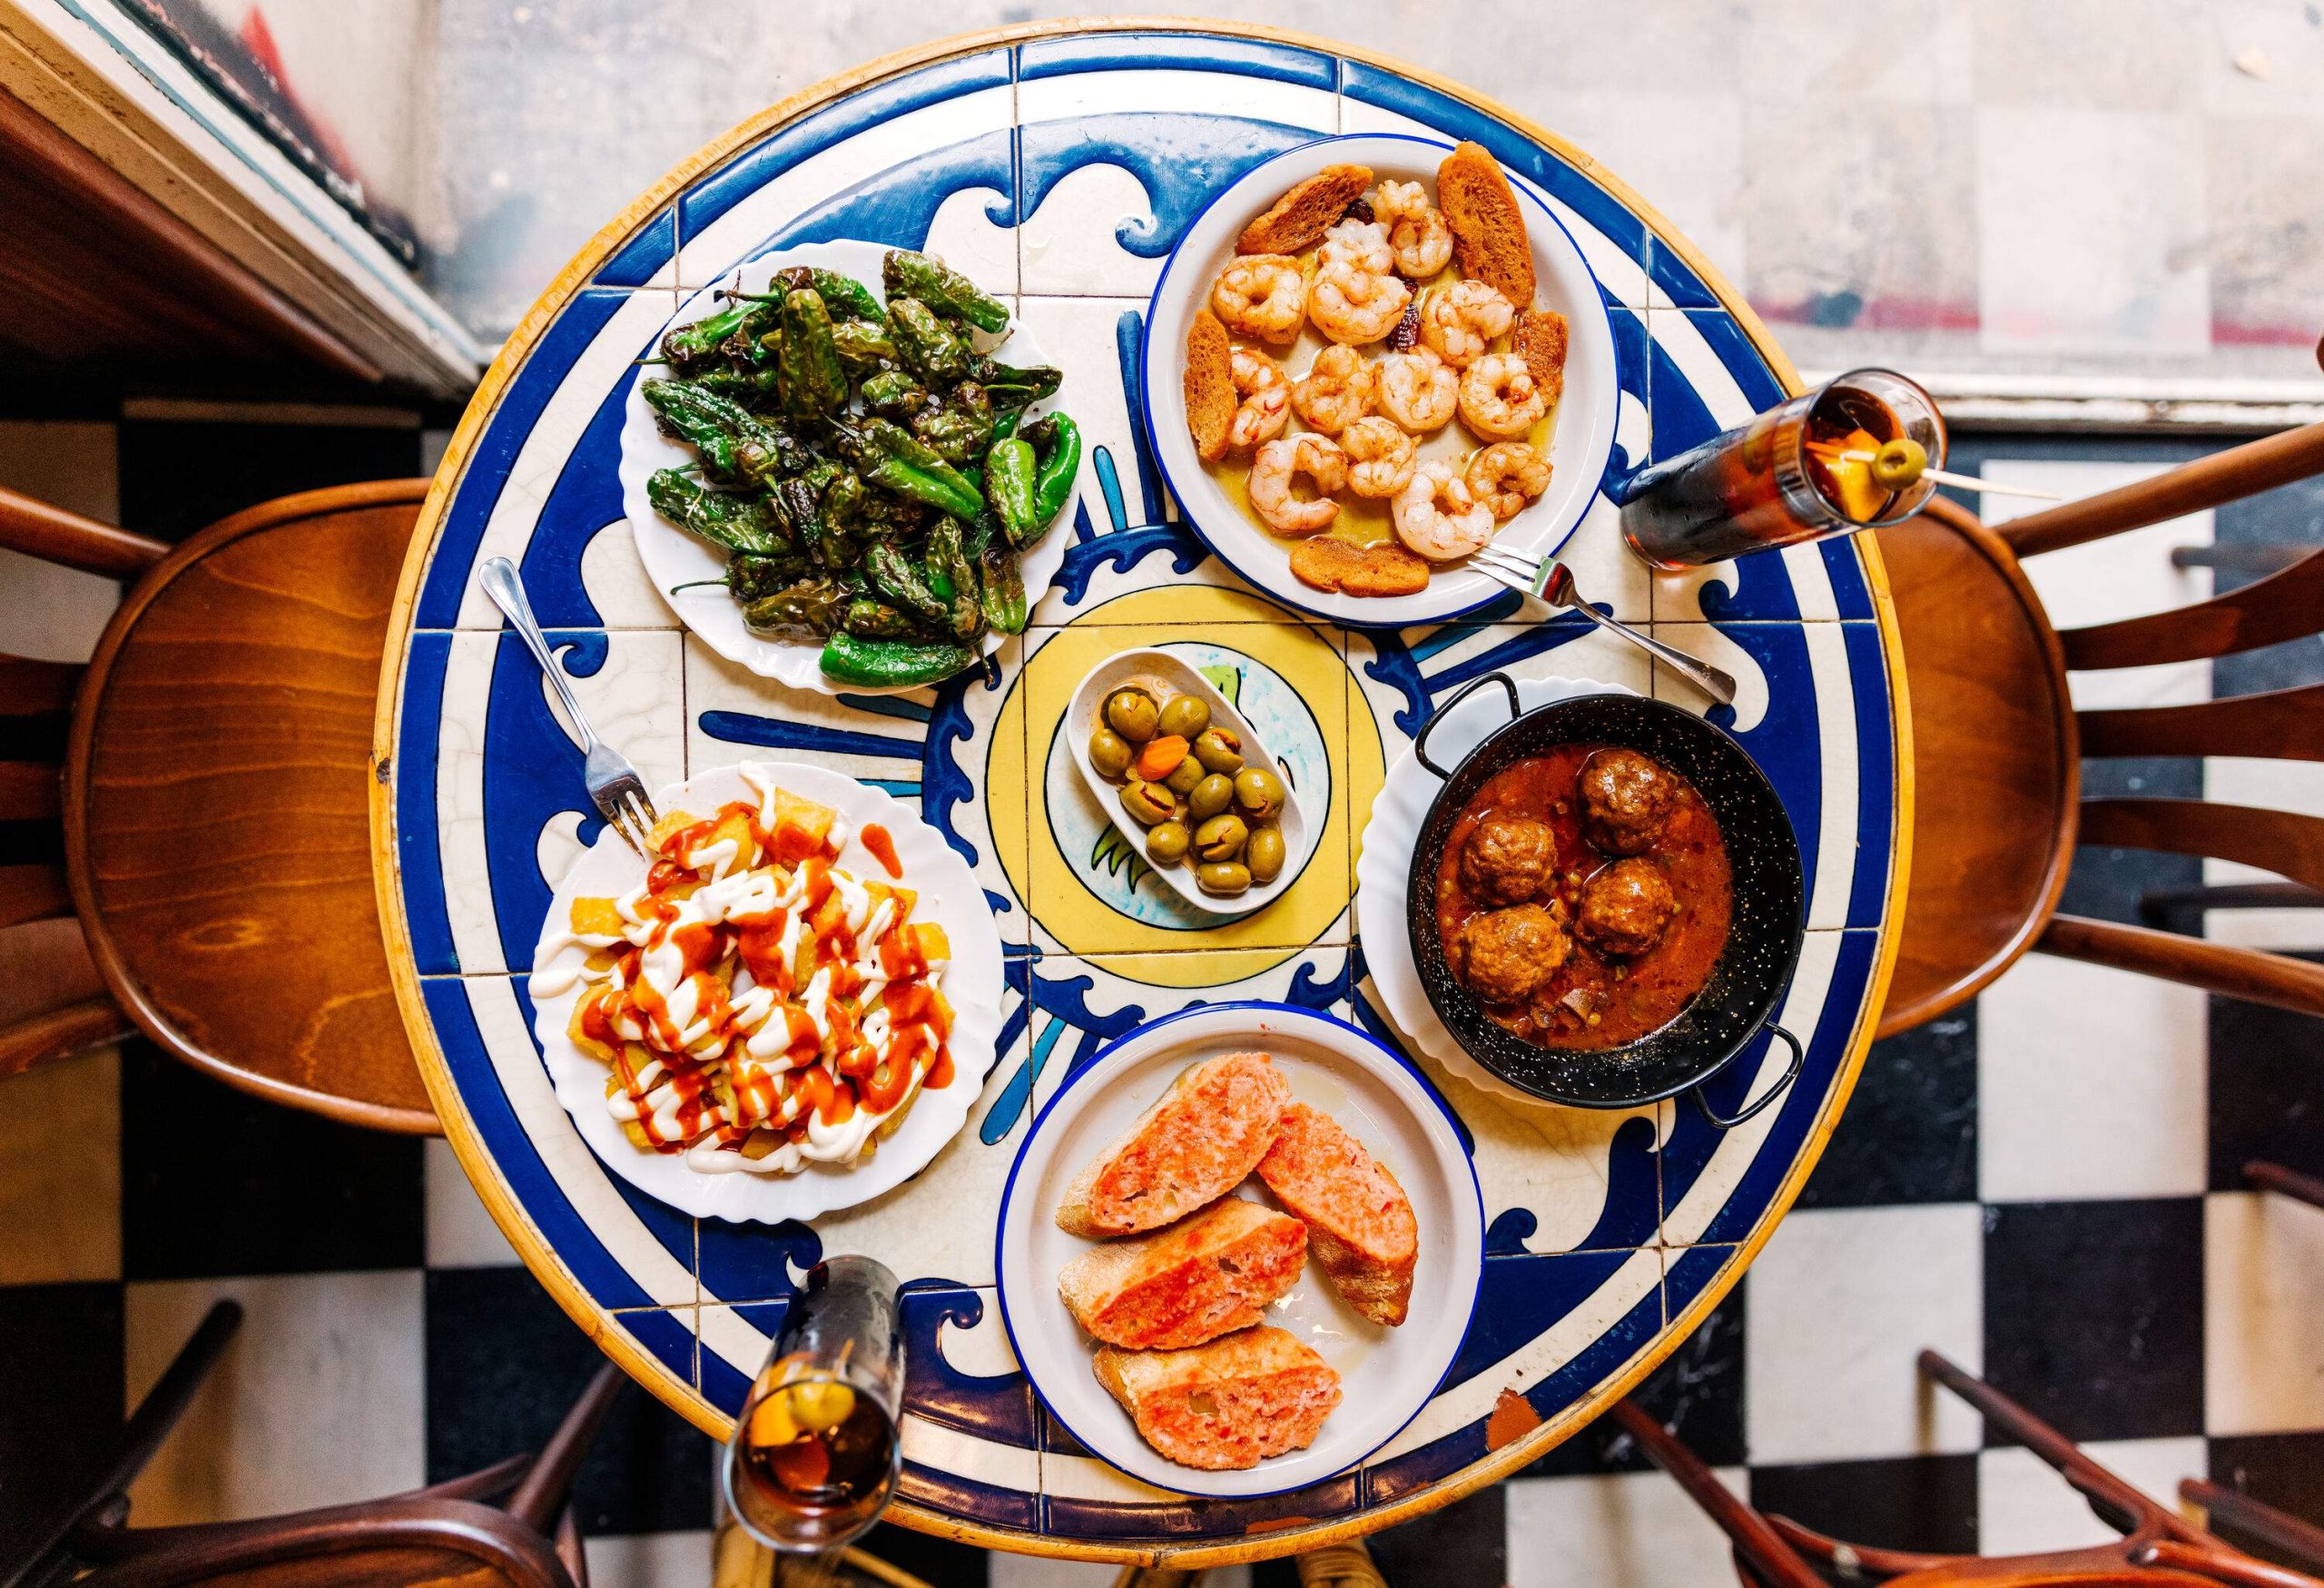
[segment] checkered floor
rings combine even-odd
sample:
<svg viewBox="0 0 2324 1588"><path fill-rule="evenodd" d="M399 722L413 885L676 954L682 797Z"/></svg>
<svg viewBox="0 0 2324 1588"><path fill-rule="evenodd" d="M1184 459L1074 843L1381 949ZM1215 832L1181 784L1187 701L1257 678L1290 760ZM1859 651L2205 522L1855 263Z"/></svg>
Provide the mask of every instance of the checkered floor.
<svg viewBox="0 0 2324 1588"><path fill-rule="evenodd" d="M2016 1551L2103 1536L2077 1499L2023 1451L1990 1442L1974 1415L1915 1382L1912 1353L1930 1344L2002 1386L2157 1494L2201 1473L2324 1521L2324 1214L2240 1189L2240 1164L2260 1156L2324 1172L2324 1047L2316 1024L2066 962L2031 959L1958 1015L1876 1048L1848 1114L1801 1201L1739 1287L1652 1383L1649 1399L1754 1503L1866 1542L1929 1549ZM154 1377L213 1297L239 1297L250 1316L226 1365L133 1496L143 1523L248 1514L384 1493L478 1466L540 1438L591 1370L596 1354L512 1258L442 1145L362 1135L243 1099L137 1044L0 1086L0 1537ZM1632 1448L1590 1431L1509 1484L1374 1542L1393 1583L1659 1584L1726 1581L1723 1542ZM418 431L315 432L129 421L70 427L0 426L0 481L142 526L182 530L261 495L418 468ZM671 1415L634 1402L607 1430L580 1484L585 1524L601 1583L706 1582L712 1449ZM2211 574L2172 567L2171 547L2324 541L2324 487L2310 486L2033 564L2043 598L2064 624L2160 608L2207 595ZM2196 447L2080 439L1962 444L1956 465L2082 495L2194 454ZM2076 683L2083 705L2185 700L2324 679L2324 645L2313 639L2250 656ZM2253 760L2093 765L2092 785L2324 811L2324 778ZM92 640L111 593L0 561L9 649L70 656ZM940 1583L1099 1584L1109 1571L993 1557L889 1530L877 1547ZM2198 862L2084 850L2066 908L2128 920L2142 893L2203 880ZM2212 935L2291 948L2324 948L2324 914L2215 913ZM1288 1583L1281 1563L1215 1575L1214 1583ZM259 457L293 459L298 478L230 473Z"/></svg>

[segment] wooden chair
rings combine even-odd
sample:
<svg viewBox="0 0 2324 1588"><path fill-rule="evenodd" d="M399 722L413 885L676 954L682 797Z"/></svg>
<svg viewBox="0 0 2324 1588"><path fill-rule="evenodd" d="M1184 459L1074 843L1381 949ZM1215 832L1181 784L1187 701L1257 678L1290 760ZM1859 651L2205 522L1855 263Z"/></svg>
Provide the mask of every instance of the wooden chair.
<svg viewBox="0 0 2324 1588"><path fill-rule="evenodd" d="M2319 1579L2250 1556L2152 1499L2082 1453L2072 1442L2002 1394L1931 1350L1917 1357L1921 1372L1974 1405L1989 1421L2029 1449L2080 1492L2095 1514L2124 1535L2115 1543L2078 1550L1998 1558L1921 1553L1843 1544L1781 1516L1761 1514L1737 1496L1652 1415L1630 1399L1617 1404L1610 1415L1716 1522L1731 1540L1738 1575L1748 1588L1826 1588L1817 1563L1849 1580L1885 1582L1896 1588L2319 1588ZM2230 1513L2248 1520L2247 1536L2272 1527L2262 1542L2316 1568L2324 1569L2324 1534L2236 1493L2192 1480L2181 1489L2224 1518Z"/></svg>
<svg viewBox="0 0 2324 1588"><path fill-rule="evenodd" d="M0 729L9 735L0 782L0 830L20 835L61 820L61 845L18 840L0 877L0 966L49 991L37 1008L0 1012L0 1077L140 1029L170 1051L239 1089L351 1123L414 1133L438 1129L394 1002L372 887L368 810L370 728L388 616L427 480L341 487L270 501L206 528L175 548L0 490L0 546L101 575L136 579L86 668L0 656Z"/></svg>
<svg viewBox="0 0 2324 1588"><path fill-rule="evenodd" d="M122 1428L84 1495L36 1532L23 1558L0 1561L0 1588L29 1588L76 1580L84 1588L168 1588L179 1584L233 1583L239 1588L320 1588L340 1584L459 1584L461 1588L586 1588L588 1578L580 1538L567 1498L576 1474L606 1416L630 1383L611 1362L603 1365L539 1453L516 1455L461 1478L390 1497L255 1520L144 1528L129 1527L127 1490L174 1426L240 1326L241 1308L231 1300L217 1303Z"/></svg>
<svg viewBox="0 0 2324 1588"><path fill-rule="evenodd" d="M2324 424L2318 423L2204 458L2152 479L1991 528L1945 498L1916 518L1876 532L1894 593L1908 682L1916 788L1912 867L1898 961L1879 1031L1884 1036L1923 1023L1972 998L2029 949L2103 963L2310 1014L2324 1015L2324 965L2154 929L2055 913L2077 842L2242 861L2290 879L2245 902L2303 902L2324 883L2324 819L2198 800L2080 796L2080 757L2231 755L2324 760L2324 684L2177 706L2075 712L2070 702L2067 673L2219 657L2324 631L2324 550L2314 551L2236 591L2178 611L2064 631L2053 628L2021 566L2021 559L2150 525L2324 473Z"/></svg>

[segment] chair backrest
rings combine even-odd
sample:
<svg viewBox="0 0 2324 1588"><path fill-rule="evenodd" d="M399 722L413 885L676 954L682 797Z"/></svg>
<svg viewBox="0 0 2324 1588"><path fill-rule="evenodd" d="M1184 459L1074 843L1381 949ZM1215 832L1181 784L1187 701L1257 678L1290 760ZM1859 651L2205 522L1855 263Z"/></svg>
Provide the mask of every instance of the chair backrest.
<svg viewBox="0 0 2324 1588"><path fill-rule="evenodd" d="M61 765L74 695L84 671L81 665L0 655L0 1077L114 1041L134 1029L103 985L75 919L64 860ZM134 577L161 560L168 547L0 489L0 546L107 577Z"/></svg>
<svg viewBox="0 0 2324 1588"><path fill-rule="evenodd" d="M2251 583L2190 607L2057 633L2069 671L2111 669L2218 658L2324 633L2324 548ZM2011 521L1996 531L2020 558L2084 544L2324 473L2324 424L2319 422L2209 456L2154 478ZM2257 694L2180 705L2079 711L2075 715L2083 756L2230 756L2324 761L2324 681ZM2083 800L2079 813L2081 843L2217 858L2274 872L2309 890L2324 891L2324 817L2217 802L2152 796L2108 796ZM2038 944L2043 951L2108 963L2324 1016L2324 967L2285 955L2107 922L2058 916Z"/></svg>
<svg viewBox="0 0 2324 1588"><path fill-rule="evenodd" d="M23 781L63 824L62 874L95 969L121 1010L172 1053L247 1091L354 1123L415 1133L437 1129L394 1004L371 883L368 804L370 723L379 660L405 551L428 481L401 479L312 492L262 504L169 547L0 494L0 544L99 572L146 569L112 619L76 689L62 763ZM54 908L55 873L24 878L25 895ZM52 698L68 681L44 675Z"/></svg>

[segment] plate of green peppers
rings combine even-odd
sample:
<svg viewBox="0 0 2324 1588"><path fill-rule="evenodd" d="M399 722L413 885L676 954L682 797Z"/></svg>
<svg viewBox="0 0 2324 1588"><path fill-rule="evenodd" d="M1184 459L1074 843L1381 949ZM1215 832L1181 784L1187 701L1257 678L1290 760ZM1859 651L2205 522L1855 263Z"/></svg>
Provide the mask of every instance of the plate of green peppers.
<svg viewBox="0 0 2324 1588"><path fill-rule="evenodd" d="M721 656L791 687L836 694L897 694L970 670L1028 625L1030 608L1061 565L1068 535L1059 527L1075 491L1083 449L1077 427L1055 402L1063 380L1000 300L931 254L844 240L783 250L750 261L684 304L648 356L626 400L619 472L624 505L644 567L683 622Z"/></svg>

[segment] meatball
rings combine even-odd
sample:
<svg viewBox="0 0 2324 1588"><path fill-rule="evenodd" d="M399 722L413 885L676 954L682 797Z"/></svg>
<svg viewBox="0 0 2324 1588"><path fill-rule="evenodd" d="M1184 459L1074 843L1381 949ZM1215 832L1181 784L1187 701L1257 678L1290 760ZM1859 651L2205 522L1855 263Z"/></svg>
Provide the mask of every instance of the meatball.
<svg viewBox="0 0 2324 1588"><path fill-rule="evenodd" d="M1460 935L1462 982L1487 1003L1520 1002L1550 981L1570 954L1571 944L1561 915L1543 905L1529 903L1472 916L1463 923Z"/></svg>
<svg viewBox="0 0 2324 1588"><path fill-rule="evenodd" d="M1611 854L1637 854L1650 845L1671 814L1677 796L1676 777L1653 760L1628 749L1610 749L1593 755L1581 771L1580 785L1583 814L1592 841Z"/></svg>
<svg viewBox="0 0 2324 1588"><path fill-rule="evenodd" d="M1581 895L1574 931L1587 942L1606 953L1627 958L1645 953L1660 941L1677 907L1672 890L1660 870L1650 860L1630 857L1608 866L1589 880Z"/></svg>
<svg viewBox="0 0 2324 1588"><path fill-rule="evenodd" d="M1531 818L1492 816L1482 821L1467 839L1459 860L1462 883L1482 902L1492 904L1513 904L1541 897L1555 868L1556 850L1554 834L1549 824Z"/></svg>

